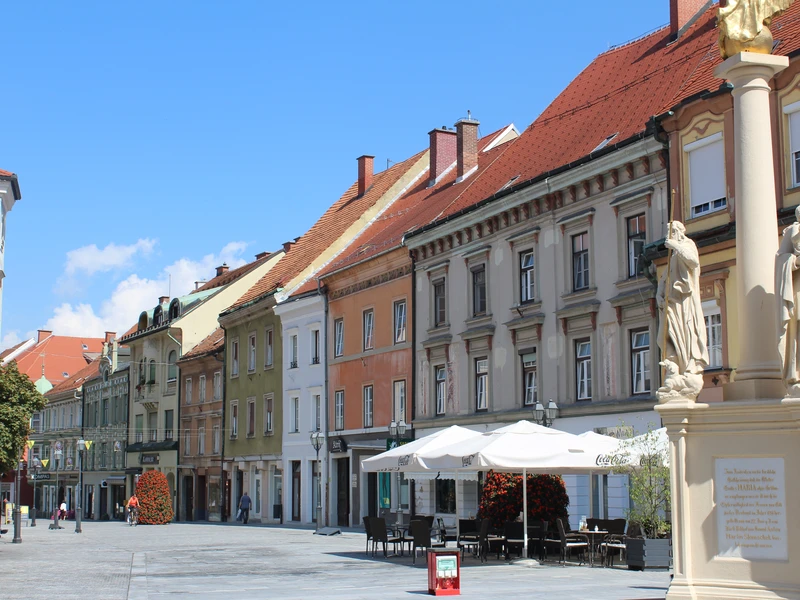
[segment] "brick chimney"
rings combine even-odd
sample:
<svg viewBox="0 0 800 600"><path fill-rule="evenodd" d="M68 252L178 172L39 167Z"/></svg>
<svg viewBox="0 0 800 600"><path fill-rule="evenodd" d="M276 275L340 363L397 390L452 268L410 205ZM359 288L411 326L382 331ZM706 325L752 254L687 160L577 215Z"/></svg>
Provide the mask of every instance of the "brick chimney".
<svg viewBox="0 0 800 600"><path fill-rule="evenodd" d="M466 119L459 120L455 125L457 133L457 182L461 181L471 174L477 166L478 162L478 158L477 137L479 121L472 119L468 110L468 115Z"/></svg>
<svg viewBox="0 0 800 600"><path fill-rule="evenodd" d="M429 131L430 147L429 155L430 159L429 186L434 185L445 171L456 161L457 153L457 136L455 130L448 130L445 126Z"/></svg>
<svg viewBox="0 0 800 600"><path fill-rule="evenodd" d="M52 331L48 330L40 330L42 329L38 330L37 343L39 343L43 341L53 333Z"/></svg>
<svg viewBox="0 0 800 600"><path fill-rule="evenodd" d="M160 305L163 304L168 303L170 299L169 296L160 296L158 300L158 304Z"/></svg>
<svg viewBox="0 0 800 600"><path fill-rule="evenodd" d="M106 331L105 334L105 342L110 344L112 340L116 338L116 333L114 332Z"/></svg>
<svg viewBox="0 0 800 600"><path fill-rule="evenodd" d="M374 162L374 156L367 155L363 155L357 158L358 166L358 196L362 196L372 185Z"/></svg>
<svg viewBox="0 0 800 600"><path fill-rule="evenodd" d="M714 0L670 0L670 34L673 39L679 37L691 22L693 22L695 17L713 4Z"/></svg>
<svg viewBox="0 0 800 600"><path fill-rule="evenodd" d="M255 256L256 260L260 260L267 257L270 253L266 251L262 251L264 252L257 253Z"/></svg>
<svg viewBox="0 0 800 600"><path fill-rule="evenodd" d="M225 263L223 263L223 265L216 267L216 276L219 276L229 271L229 266Z"/></svg>

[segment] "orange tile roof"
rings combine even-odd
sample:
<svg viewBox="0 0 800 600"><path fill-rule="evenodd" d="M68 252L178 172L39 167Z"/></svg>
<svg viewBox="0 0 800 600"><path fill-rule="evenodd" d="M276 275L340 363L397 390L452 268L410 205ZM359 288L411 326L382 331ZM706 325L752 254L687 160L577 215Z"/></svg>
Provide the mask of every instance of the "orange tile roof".
<svg viewBox="0 0 800 600"><path fill-rule="evenodd" d="M455 184L457 174L456 169L452 169L434 186L428 188L428 179L422 180L388 208L386 212L379 218L351 244L349 253L334 261L323 270L320 277L324 277L334 272L361 262L371 257L399 246L405 233L414 228L428 223L457 197L469 180L479 176L517 140L513 139L487 151L483 151L505 127L479 139L478 170L463 183ZM311 291L308 285L302 288L296 292Z"/></svg>
<svg viewBox="0 0 800 600"><path fill-rule="evenodd" d="M0 360L4 359L7 356L12 353L16 350L21 346L29 341L30 340L24 340L16 345L15 345L4 350L0 353Z"/></svg>
<svg viewBox="0 0 800 600"><path fill-rule="evenodd" d="M0 169L0 176L6 177L10 177L14 176L14 174L10 172Z"/></svg>
<svg viewBox="0 0 800 600"><path fill-rule="evenodd" d="M274 291L279 287L288 283L305 269L349 227L382 197L384 193L402 177L414 163L419 160L423 151L374 175L373 184L362 197L357 195L357 182L353 183L350 187L289 250L271 270L225 312L229 312Z"/></svg>
<svg viewBox="0 0 800 600"><path fill-rule="evenodd" d="M86 353L101 353L105 338L88 338L51 335L24 352L15 359L19 371L28 375L31 380L35 382L42 376L42 364L44 364L44 376L54 387L61 382L73 376L87 365Z"/></svg>
<svg viewBox="0 0 800 600"><path fill-rule="evenodd" d="M245 275L274 257L276 253L267 253L262 257L235 269L230 270L218 276L216 276L192 292L204 291L224 286L232 282Z"/></svg>
<svg viewBox="0 0 800 600"><path fill-rule="evenodd" d="M178 363L182 363L192 359L201 357L218 351L224 347L224 329L218 328L208 336L196 345L193 349L178 360Z"/></svg>
<svg viewBox="0 0 800 600"><path fill-rule="evenodd" d="M94 378L99 374L100 358L96 358L90 363L68 378L60 382L44 395L49 398L58 394L76 389L88 380Z"/></svg>
<svg viewBox="0 0 800 600"><path fill-rule="evenodd" d="M467 180L458 195L431 220L426 229L433 227L459 212L469 210L495 195L501 187L516 176L515 186L543 179L552 171L570 168L576 161L586 159L606 137L616 135L606 148L611 152L615 144L630 141L644 134L651 116L661 114L700 92L717 90L722 82L713 77L713 68L722 61L717 46L716 5L712 5L675 43L670 44L669 28L663 28L630 43L601 54L579 74L526 130L514 144L506 145L502 157L483 173ZM789 55L800 48L800 3L796 3L770 25L775 38L780 41L776 49L777 54Z"/></svg>

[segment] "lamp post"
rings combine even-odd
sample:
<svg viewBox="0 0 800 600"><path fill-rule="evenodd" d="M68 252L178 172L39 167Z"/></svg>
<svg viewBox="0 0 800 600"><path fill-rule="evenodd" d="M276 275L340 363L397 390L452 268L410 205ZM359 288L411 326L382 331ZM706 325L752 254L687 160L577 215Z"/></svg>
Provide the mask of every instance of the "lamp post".
<svg viewBox="0 0 800 600"><path fill-rule="evenodd" d="M58 473L60 464L60 460L63 453L62 450L62 444L60 440L55 443L55 448L54 452L56 472L55 498L54 503L53 522L49 528L52 529L63 529L63 527L59 525L59 513L60 509L59 496L59 488Z"/></svg>
<svg viewBox="0 0 800 600"><path fill-rule="evenodd" d="M393 420L390 424L389 431L395 442L395 448L400 445L402 436L404 436L407 428L407 425L403 419L400 419L399 423ZM402 527L401 485L402 480L402 476L399 470L397 472L397 512L396 510L397 524L398 528Z"/></svg>
<svg viewBox="0 0 800 600"><path fill-rule="evenodd" d="M20 497L20 472L23 462L21 456L17 462L16 468L15 487L15 499L13 513L13 520L14 534L12 542L15 543L22 543L21 534L21 520Z"/></svg>
<svg viewBox="0 0 800 600"><path fill-rule="evenodd" d="M546 409L541 402L537 402L533 411L534 421L538 424L548 427L552 426L554 420L558 417L559 409L555 402L551 399L550 399Z"/></svg>
<svg viewBox="0 0 800 600"><path fill-rule="evenodd" d="M36 513L37 509L36 504L36 485L41 465L41 461L37 458L33 457L29 464L29 472L32 471L33 485L33 497L32 508L30 516L31 521L30 526L35 528L36 524Z"/></svg>
<svg viewBox="0 0 800 600"><path fill-rule="evenodd" d="M79 439L77 442L77 453L79 472L79 476L76 496L75 525L75 533L82 533L82 496L83 492L82 487L82 457L86 447L86 443L84 439Z"/></svg>
<svg viewBox="0 0 800 600"><path fill-rule="evenodd" d="M322 481L321 464L319 458L319 453L324 441L324 435L319 431L315 431L310 434L311 443L316 453L316 457L318 473L317 490L316 521L316 532L318 532L321 526L322 516L321 494L322 490Z"/></svg>

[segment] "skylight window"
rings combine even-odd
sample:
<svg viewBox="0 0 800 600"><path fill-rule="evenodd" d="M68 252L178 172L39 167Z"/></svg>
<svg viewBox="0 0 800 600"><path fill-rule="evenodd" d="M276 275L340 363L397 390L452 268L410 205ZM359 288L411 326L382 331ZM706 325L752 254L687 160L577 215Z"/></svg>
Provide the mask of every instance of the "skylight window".
<svg viewBox="0 0 800 600"><path fill-rule="evenodd" d="M498 192L502 191L510 187L511 186L519 179L520 175L515 175L498 190Z"/></svg>
<svg viewBox="0 0 800 600"><path fill-rule="evenodd" d="M602 149L608 145L608 144L619 134L615 133L606 138L597 145L592 151L592 153L596 152Z"/></svg>
<svg viewBox="0 0 800 600"><path fill-rule="evenodd" d="M62 372L62 376L65 377L65 378L69 376L69 373L67 372Z"/></svg>
<svg viewBox="0 0 800 600"><path fill-rule="evenodd" d="M86 344L82 344L82 349L84 350L88 350L89 348L90 347Z"/></svg>

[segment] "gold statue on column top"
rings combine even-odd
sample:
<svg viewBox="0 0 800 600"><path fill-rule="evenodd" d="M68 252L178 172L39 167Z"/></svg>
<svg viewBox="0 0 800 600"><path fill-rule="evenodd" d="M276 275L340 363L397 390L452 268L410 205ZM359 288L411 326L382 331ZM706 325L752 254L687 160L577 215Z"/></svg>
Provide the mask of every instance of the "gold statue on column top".
<svg viewBox="0 0 800 600"><path fill-rule="evenodd" d="M718 14L719 30L719 45L723 60L742 51L766 54L772 54L773 38L768 26L773 18L789 8L794 0L728 0L726 6L720 5Z"/></svg>

